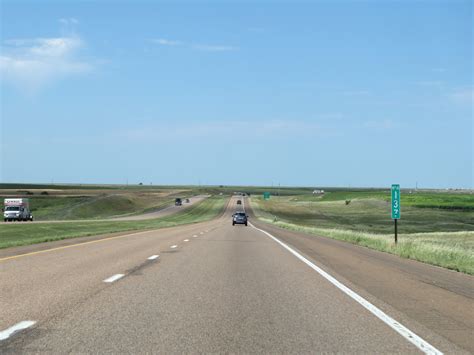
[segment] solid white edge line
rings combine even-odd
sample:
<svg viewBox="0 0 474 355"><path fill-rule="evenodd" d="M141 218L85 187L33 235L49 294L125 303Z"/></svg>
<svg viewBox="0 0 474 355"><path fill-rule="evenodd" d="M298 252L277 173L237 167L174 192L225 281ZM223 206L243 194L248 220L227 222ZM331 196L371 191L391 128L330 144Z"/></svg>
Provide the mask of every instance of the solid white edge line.
<svg viewBox="0 0 474 355"><path fill-rule="evenodd" d="M149 260L154 260L158 258L160 256L158 255L153 255L147 258Z"/></svg>
<svg viewBox="0 0 474 355"><path fill-rule="evenodd" d="M3 331L0 331L0 341L6 340L7 339L15 333L30 327L36 323L35 321L22 321L18 323L7 329Z"/></svg>
<svg viewBox="0 0 474 355"><path fill-rule="evenodd" d="M110 283L111 283L116 281L126 275L122 274L116 274L104 280L103 281L103 282Z"/></svg>
<svg viewBox="0 0 474 355"><path fill-rule="evenodd" d="M177 248L178 245L174 245L170 246L171 249L173 249Z"/></svg>
<svg viewBox="0 0 474 355"><path fill-rule="evenodd" d="M249 223L251 227L252 227L268 236L310 267L330 282L373 314L397 332L403 337L414 345L419 349L426 354L436 354L441 355L443 353L401 324L386 314L381 310L350 289L330 275L284 243L269 233L264 230L260 229Z"/></svg>

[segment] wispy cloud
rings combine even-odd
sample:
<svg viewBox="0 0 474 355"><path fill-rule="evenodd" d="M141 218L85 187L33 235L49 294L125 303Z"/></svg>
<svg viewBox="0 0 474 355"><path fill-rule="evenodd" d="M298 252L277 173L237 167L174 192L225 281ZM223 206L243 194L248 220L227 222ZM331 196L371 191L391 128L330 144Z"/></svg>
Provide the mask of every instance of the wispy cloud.
<svg viewBox="0 0 474 355"><path fill-rule="evenodd" d="M363 124L364 127L372 129L382 130L386 130L394 128L394 122L390 119L383 119L381 120L373 120L365 121Z"/></svg>
<svg viewBox="0 0 474 355"><path fill-rule="evenodd" d="M369 96L371 95L371 92L367 90L350 90L348 91L343 91L342 94L346 96L354 97Z"/></svg>
<svg viewBox="0 0 474 355"><path fill-rule="evenodd" d="M239 50L239 47L228 45L205 44L201 43L194 43L186 42L178 40L174 40L163 38L157 38L149 40L153 43L163 46L181 46L192 49L201 51L216 52L234 51Z"/></svg>
<svg viewBox="0 0 474 355"><path fill-rule="evenodd" d="M445 85L446 84L442 81L436 80L426 80L424 81L418 81L415 83L419 86L421 86L427 88L433 88L440 89L444 87Z"/></svg>
<svg viewBox="0 0 474 355"><path fill-rule="evenodd" d="M67 37L44 38L22 39L11 39L5 40L2 46L2 54L0 57L0 73L5 80L22 89L30 92L35 91L57 79L90 71L93 67L92 64L77 57L77 53L84 47L84 42L79 36L71 36Z"/></svg>
<svg viewBox="0 0 474 355"><path fill-rule="evenodd" d="M183 42L179 41L166 39L162 38L157 38L159 39L152 39L151 41L154 43L165 46L178 46L183 44Z"/></svg>
<svg viewBox="0 0 474 355"><path fill-rule="evenodd" d="M454 91L449 94L450 99L458 103L465 104L474 104L474 87L468 87L466 88L461 88Z"/></svg>
<svg viewBox="0 0 474 355"><path fill-rule="evenodd" d="M58 20L61 24L66 25L75 25L79 24L79 20L76 19L76 18L70 17L72 18L61 18Z"/></svg>
<svg viewBox="0 0 474 355"><path fill-rule="evenodd" d="M143 143L146 142L156 142L156 137L161 136L160 140L173 140L176 135L183 139L204 139L220 137L224 139L228 139L228 137L235 136L235 132L245 132L245 139L250 140L259 139L272 139L279 140L298 137L313 137L328 133L328 129L315 122L292 120L264 120L260 121L248 120L240 121L222 121L188 122L177 123L169 122L164 122L158 125L150 125L146 127L136 128L129 128L119 131L114 134L117 139ZM167 136L163 134L165 132L175 132L174 136Z"/></svg>

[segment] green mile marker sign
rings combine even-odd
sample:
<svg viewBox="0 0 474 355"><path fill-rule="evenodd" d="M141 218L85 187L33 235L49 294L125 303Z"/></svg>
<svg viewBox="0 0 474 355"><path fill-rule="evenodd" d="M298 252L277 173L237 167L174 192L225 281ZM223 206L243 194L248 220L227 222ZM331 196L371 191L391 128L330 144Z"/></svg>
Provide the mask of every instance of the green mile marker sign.
<svg viewBox="0 0 474 355"><path fill-rule="evenodd" d="M392 184L391 189L391 207L392 205L391 214L391 218L395 220L400 219L400 185L398 184Z"/></svg>
<svg viewBox="0 0 474 355"><path fill-rule="evenodd" d="M266 200L270 199L270 192L264 192L263 195L264 200Z"/></svg>

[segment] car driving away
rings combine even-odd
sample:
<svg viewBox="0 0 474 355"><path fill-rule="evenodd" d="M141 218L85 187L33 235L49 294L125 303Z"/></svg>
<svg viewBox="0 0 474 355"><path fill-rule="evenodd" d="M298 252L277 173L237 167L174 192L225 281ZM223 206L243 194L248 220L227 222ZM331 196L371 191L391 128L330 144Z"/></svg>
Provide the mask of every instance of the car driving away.
<svg viewBox="0 0 474 355"><path fill-rule="evenodd" d="M237 212L235 213L234 213L232 217L233 217L232 223L233 227L235 224L245 224L246 227L248 225L247 216L245 212Z"/></svg>

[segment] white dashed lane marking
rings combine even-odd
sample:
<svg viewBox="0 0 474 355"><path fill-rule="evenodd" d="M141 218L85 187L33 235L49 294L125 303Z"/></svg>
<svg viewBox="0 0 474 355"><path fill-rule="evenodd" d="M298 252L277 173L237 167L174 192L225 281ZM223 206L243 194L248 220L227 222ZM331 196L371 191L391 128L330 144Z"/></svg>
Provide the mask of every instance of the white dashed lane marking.
<svg viewBox="0 0 474 355"><path fill-rule="evenodd" d="M197 238L199 236L197 235L193 235L193 238Z"/></svg>
<svg viewBox="0 0 474 355"><path fill-rule="evenodd" d="M124 274L116 274L102 281L108 283L112 283L116 281L124 276Z"/></svg>
<svg viewBox="0 0 474 355"><path fill-rule="evenodd" d="M177 248L177 245L174 245L170 246L171 249L173 249Z"/></svg>
<svg viewBox="0 0 474 355"><path fill-rule="evenodd" d="M7 329L6 330L0 331L0 341L6 340L7 339L15 333L30 327L36 323L35 321L22 321Z"/></svg>
<svg viewBox="0 0 474 355"><path fill-rule="evenodd" d="M185 239L184 242L189 242L189 239Z"/></svg>
<svg viewBox="0 0 474 355"><path fill-rule="evenodd" d="M154 260L158 258L160 256L158 255L153 255L147 258L149 260Z"/></svg>

